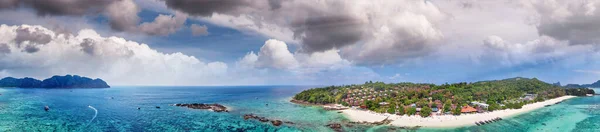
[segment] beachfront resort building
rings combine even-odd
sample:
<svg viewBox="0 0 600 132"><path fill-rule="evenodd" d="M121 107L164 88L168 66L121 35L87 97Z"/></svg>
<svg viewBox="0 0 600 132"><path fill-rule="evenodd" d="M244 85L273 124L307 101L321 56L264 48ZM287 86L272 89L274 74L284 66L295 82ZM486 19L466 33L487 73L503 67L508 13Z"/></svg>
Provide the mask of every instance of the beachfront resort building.
<svg viewBox="0 0 600 132"><path fill-rule="evenodd" d="M461 113L472 113L477 112L477 109L474 108L468 105L464 106L461 108Z"/></svg>
<svg viewBox="0 0 600 132"><path fill-rule="evenodd" d="M521 96L521 100L527 101L531 101L534 100L537 95L535 94L525 94L522 98Z"/></svg>
<svg viewBox="0 0 600 132"><path fill-rule="evenodd" d="M489 104L483 103L477 101L473 101L472 103L471 101L471 105L484 108L485 109L487 109L489 106Z"/></svg>

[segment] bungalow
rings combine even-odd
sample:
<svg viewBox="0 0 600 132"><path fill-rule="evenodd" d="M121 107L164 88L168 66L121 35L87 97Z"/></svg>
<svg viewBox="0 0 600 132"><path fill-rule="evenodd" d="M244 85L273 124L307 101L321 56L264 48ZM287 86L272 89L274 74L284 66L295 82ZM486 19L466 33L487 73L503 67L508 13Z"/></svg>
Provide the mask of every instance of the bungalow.
<svg viewBox="0 0 600 132"><path fill-rule="evenodd" d="M488 104L475 101L474 101L470 103L473 105L478 106L485 108L488 108L490 106Z"/></svg>
<svg viewBox="0 0 600 132"><path fill-rule="evenodd" d="M461 113L468 113L477 112L477 109L474 108L468 105L464 106L463 106L461 110Z"/></svg>
<svg viewBox="0 0 600 132"><path fill-rule="evenodd" d="M521 98L521 100L524 100L529 101L534 100L537 95L535 94L525 94L524 97Z"/></svg>
<svg viewBox="0 0 600 132"><path fill-rule="evenodd" d="M380 102L379 105L383 105L384 106L390 104L386 102Z"/></svg>
<svg viewBox="0 0 600 132"><path fill-rule="evenodd" d="M478 113L482 113L486 111L482 108L484 107L479 106L477 107L476 108Z"/></svg>

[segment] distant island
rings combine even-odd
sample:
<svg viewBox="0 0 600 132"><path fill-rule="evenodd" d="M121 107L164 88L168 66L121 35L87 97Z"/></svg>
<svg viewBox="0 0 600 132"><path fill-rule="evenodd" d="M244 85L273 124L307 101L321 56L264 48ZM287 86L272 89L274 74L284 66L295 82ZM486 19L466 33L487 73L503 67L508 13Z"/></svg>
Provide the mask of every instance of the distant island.
<svg viewBox="0 0 600 132"><path fill-rule="evenodd" d="M32 78L27 77L23 78L6 77L0 80L0 87L4 87L27 88L110 88L110 86L104 81L100 79L91 79L87 77L83 77L76 75L66 75L64 76L52 76L51 78L45 79L42 81Z"/></svg>
<svg viewBox="0 0 600 132"><path fill-rule="evenodd" d="M471 83L465 82L439 85L423 83L412 83L408 82L400 83L366 82L363 84L355 85L332 86L321 88L316 88L303 91L294 96L292 102L304 104L310 104L323 105L327 109L341 110L352 120L358 122L374 122L387 121L396 126L406 126L413 127L417 126L436 127L452 127L468 125L481 125L516 114L559 103L563 100L578 96L590 96L595 94L593 90L586 88L567 88L544 82L534 78L527 78L517 77L502 80L482 81ZM381 114L376 114L368 111L372 111Z"/></svg>
<svg viewBox="0 0 600 132"><path fill-rule="evenodd" d="M570 88L600 88L600 80L597 81L591 84L568 84L563 87Z"/></svg>

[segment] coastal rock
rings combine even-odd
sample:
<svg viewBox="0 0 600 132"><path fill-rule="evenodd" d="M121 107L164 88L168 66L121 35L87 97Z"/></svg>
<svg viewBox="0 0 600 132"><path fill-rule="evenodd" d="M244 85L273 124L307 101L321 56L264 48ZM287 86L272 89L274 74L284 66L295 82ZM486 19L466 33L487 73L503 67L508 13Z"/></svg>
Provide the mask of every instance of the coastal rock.
<svg viewBox="0 0 600 132"><path fill-rule="evenodd" d="M257 119L258 117L258 116L251 114L246 114L243 116L245 120L252 119Z"/></svg>
<svg viewBox="0 0 600 132"><path fill-rule="evenodd" d="M334 130L335 131L339 132L342 131L342 125L339 123L333 123L326 125L326 126Z"/></svg>
<svg viewBox="0 0 600 132"><path fill-rule="evenodd" d="M271 119L269 119L265 117L261 117L253 114L246 114L242 117L246 120L251 119L259 120L257 121L264 122L269 122L270 120ZM273 120L271 120L271 122L271 124L275 126L279 126L283 124L283 123L290 124L294 124L293 122L289 121Z"/></svg>
<svg viewBox="0 0 600 132"><path fill-rule="evenodd" d="M264 117L260 117L258 120L262 122L268 122L270 120Z"/></svg>
<svg viewBox="0 0 600 132"><path fill-rule="evenodd" d="M274 126L280 126L282 123L282 121L278 120L273 120L275 121L271 121Z"/></svg>
<svg viewBox="0 0 600 132"><path fill-rule="evenodd" d="M227 108L225 106L218 104L208 104L198 103L195 103L191 104L176 104L173 106L184 107L185 107L193 109L209 109L215 112L228 112Z"/></svg>
<svg viewBox="0 0 600 132"><path fill-rule="evenodd" d="M284 121L284 123L289 124L295 124L293 122L289 121Z"/></svg>

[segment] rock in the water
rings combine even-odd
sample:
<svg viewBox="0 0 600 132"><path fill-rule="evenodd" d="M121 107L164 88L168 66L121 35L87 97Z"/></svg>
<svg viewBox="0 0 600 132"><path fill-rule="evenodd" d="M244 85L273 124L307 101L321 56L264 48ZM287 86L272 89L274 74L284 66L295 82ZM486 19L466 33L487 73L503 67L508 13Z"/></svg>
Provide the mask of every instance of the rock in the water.
<svg viewBox="0 0 600 132"><path fill-rule="evenodd" d="M208 104L198 103L195 103L191 104L174 104L174 106L183 107L185 107L193 109L209 109L216 112L228 112L227 108L225 106L218 104Z"/></svg>
<svg viewBox="0 0 600 132"><path fill-rule="evenodd" d="M295 124L293 122L289 121L284 121L284 123L289 124Z"/></svg>
<svg viewBox="0 0 600 132"><path fill-rule="evenodd" d="M271 121L274 126L280 126L282 123L282 121L278 120L273 120L275 121Z"/></svg>
<svg viewBox="0 0 600 132"><path fill-rule="evenodd" d="M284 123L290 124L294 124L293 122L287 121L275 120L271 120L267 118L258 116L253 114L246 114L242 117L246 120L251 119L255 119L261 122L267 122L271 121L271 123L275 126L279 126L283 124Z"/></svg>
<svg viewBox="0 0 600 132"><path fill-rule="evenodd" d="M262 122L268 122L270 120L264 117L260 117L258 120Z"/></svg>
<svg viewBox="0 0 600 132"><path fill-rule="evenodd" d="M251 114L245 114L244 117L245 120L250 119L258 119L258 116Z"/></svg>
<svg viewBox="0 0 600 132"><path fill-rule="evenodd" d="M334 130L335 131L342 131L342 125L338 123L333 123L326 125L326 126Z"/></svg>

